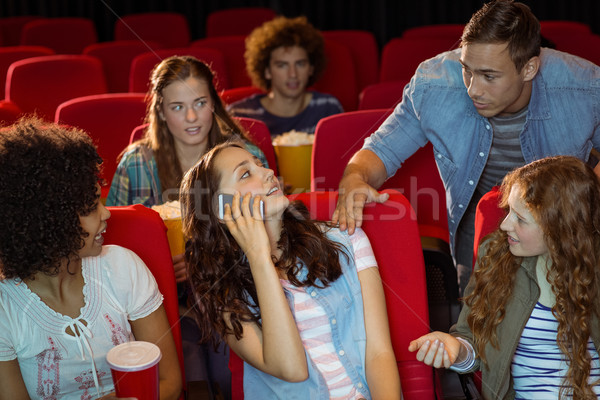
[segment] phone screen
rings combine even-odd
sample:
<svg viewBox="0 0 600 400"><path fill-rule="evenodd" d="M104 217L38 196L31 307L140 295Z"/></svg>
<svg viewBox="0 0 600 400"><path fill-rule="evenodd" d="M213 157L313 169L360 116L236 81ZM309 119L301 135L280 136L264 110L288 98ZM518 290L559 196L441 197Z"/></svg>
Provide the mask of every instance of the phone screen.
<svg viewBox="0 0 600 400"><path fill-rule="evenodd" d="M229 194L225 194L221 193L218 197L218 206L219 218L222 219L224 218L224 212L225 204L229 204L231 208L233 201L233 195ZM263 200L260 200L260 204L259 206L262 220L264 218L264 204ZM252 197L250 201L250 210L252 216L253 208L254 197ZM242 198L240 195L240 209L241 205Z"/></svg>

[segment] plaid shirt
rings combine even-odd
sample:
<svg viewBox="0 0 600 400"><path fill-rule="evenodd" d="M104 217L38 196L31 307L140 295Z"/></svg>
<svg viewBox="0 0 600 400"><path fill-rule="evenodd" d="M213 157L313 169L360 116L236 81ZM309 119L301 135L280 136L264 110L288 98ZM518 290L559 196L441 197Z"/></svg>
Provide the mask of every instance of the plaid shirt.
<svg viewBox="0 0 600 400"><path fill-rule="evenodd" d="M112 181L109 193L106 200L106 206L119 206L135 204L141 204L148 207L155 205L161 204L167 201L176 199L178 195L178 188L169 188L163 192L159 178L156 162L153 153L150 149L146 148L146 152L141 146L137 146L132 149L123 155L118 166ZM262 151L256 146L250 143L246 143L247 150L255 156L259 158L264 165L268 168L268 163Z"/></svg>

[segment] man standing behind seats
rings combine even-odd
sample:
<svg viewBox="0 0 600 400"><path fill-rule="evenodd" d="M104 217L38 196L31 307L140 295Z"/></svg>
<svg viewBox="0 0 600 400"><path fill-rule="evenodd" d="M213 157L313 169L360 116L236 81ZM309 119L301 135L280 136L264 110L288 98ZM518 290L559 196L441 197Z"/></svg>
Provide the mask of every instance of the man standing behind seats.
<svg viewBox="0 0 600 400"><path fill-rule="evenodd" d="M269 93L257 94L231 104L229 110L234 116L254 118L265 122L273 136L294 130L313 134L319 119L343 112L342 106L334 96L313 91L307 91L320 77L326 65L324 41L320 32L309 23L305 17L290 18L278 17L257 28L247 37L245 57L247 71L252 80L253 85Z"/></svg>
<svg viewBox="0 0 600 400"><path fill-rule="evenodd" d="M587 161L592 147L600 149L600 68L592 63L577 57L547 48L540 49L540 23L525 4L508 0L497 0L486 4L474 14L464 29L459 49L441 54L421 64L405 89L402 101L390 116L366 141L362 149L354 155L347 166L340 184L340 196L332 219L351 232L361 225L363 204L374 201L383 202L388 198L375 190L400 167L405 160L428 142L432 142L436 162L445 187L450 243L462 290L466 286L472 267L475 207L481 196L503 180L504 175L514 168L547 156L571 155Z"/></svg>

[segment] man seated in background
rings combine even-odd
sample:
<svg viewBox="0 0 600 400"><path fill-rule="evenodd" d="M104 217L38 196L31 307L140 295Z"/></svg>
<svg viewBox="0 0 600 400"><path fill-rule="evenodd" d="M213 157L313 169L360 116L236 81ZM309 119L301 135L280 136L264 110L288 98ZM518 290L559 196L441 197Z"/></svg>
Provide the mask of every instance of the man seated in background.
<svg viewBox="0 0 600 400"><path fill-rule="evenodd" d="M313 91L307 91L320 77L325 68L326 62L323 37L320 32L309 23L305 17L290 18L278 17L257 28L247 37L245 57L247 71L254 85L267 93L256 94L231 104L229 110L234 116L253 118L263 121L268 126L272 137L292 130L313 133L319 120L324 117L343 112L342 106L334 96Z"/></svg>

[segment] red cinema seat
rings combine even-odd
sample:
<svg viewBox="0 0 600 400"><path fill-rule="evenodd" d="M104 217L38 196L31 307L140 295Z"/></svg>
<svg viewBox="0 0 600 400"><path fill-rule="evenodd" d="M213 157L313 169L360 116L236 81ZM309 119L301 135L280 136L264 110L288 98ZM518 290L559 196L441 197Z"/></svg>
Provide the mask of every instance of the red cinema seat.
<svg viewBox="0 0 600 400"><path fill-rule="evenodd" d="M251 81L247 73L244 56L245 50L245 35L235 35L233 36L227 36L209 37L193 41L190 45L192 47L202 47L215 49L221 51L224 57L226 69L226 75L228 76L229 86L225 87L221 86L221 89L226 88L233 88L247 86L251 86Z"/></svg>
<svg viewBox="0 0 600 400"><path fill-rule="evenodd" d="M164 298L163 303L174 339L182 376L182 387L186 388L186 382L184 374L184 366L182 346L181 329L179 321L179 305L173 265L165 226L158 212L138 204L129 206L107 207L111 215L107 222L107 228L104 234L104 245L112 244L124 247L134 252L142 259L153 275ZM181 393L180 400L185 400L185 392Z"/></svg>
<svg viewBox="0 0 600 400"><path fill-rule="evenodd" d="M106 93L106 82L101 63L97 58L83 55L49 55L29 58L14 62L8 69L6 85L6 100L14 103L25 113L36 113L39 117L53 122L57 106L72 98L96 94Z"/></svg>
<svg viewBox="0 0 600 400"><path fill-rule="evenodd" d="M371 31L363 30L331 30L327 31L322 31L322 35L326 39L335 41L346 46L350 51L352 58L356 75L357 89L359 92L369 85L374 84L379 81L379 49L374 35Z"/></svg>
<svg viewBox="0 0 600 400"><path fill-rule="evenodd" d="M63 18L49 18L37 19L27 23L23 28L21 36L21 45L26 45L45 46L51 48L58 54L81 54L84 48L89 45L98 41L96 29L93 20L89 18L73 17L65 17Z"/></svg>
<svg viewBox="0 0 600 400"><path fill-rule="evenodd" d="M16 16L0 18L0 32L1 44L4 46L18 46L21 42L21 36L23 27L29 22L34 20L44 18L40 16L28 15L24 15L22 16Z"/></svg>
<svg viewBox="0 0 600 400"><path fill-rule="evenodd" d="M500 224L506 216L506 211L500 207L501 193L498 186L495 186L480 199L476 207L475 226L473 268L475 265L479 247L482 242L484 237L498 229Z"/></svg>
<svg viewBox="0 0 600 400"><path fill-rule="evenodd" d="M101 61L106 78L108 92L115 93L127 92L129 88L129 81L130 67L133 60L138 55L151 51L159 49L161 46L158 42L133 40L120 40L116 41L112 41L97 43L88 46L83 50L82 54L96 57Z"/></svg>
<svg viewBox="0 0 600 400"><path fill-rule="evenodd" d="M364 140L380 126L391 112L390 108L342 113L324 118L317 125L313 147L311 175L311 190L337 190L346 165L355 152L362 148ZM400 169L382 185L381 189L389 188L399 190L408 198L416 212L421 236L434 237L449 243L445 191L435 163L431 144L427 144L405 161Z"/></svg>
<svg viewBox="0 0 600 400"><path fill-rule="evenodd" d="M409 80L400 80L396 81L389 81L377 83L368 86L363 89L359 95L359 102L358 109L360 110L373 109L392 109L401 102L403 95L404 88L408 84Z"/></svg>
<svg viewBox="0 0 600 400"><path fill-rule="evenodd" d="M19 45L15 46L10 46L0 47L0 95L3 99L5 95L5 87L7 72L9 67L13 62L24 59L34 57L55 54L54 50L43 46L22 46Z"/></svg>
<svg viewBox="0 0 600 400"><path fill-rule="evenodd" d="M399 80L408 81L414 74L420 63L443 52L457 48L459 43L453 39L443 38L432 38L428 37L424 38L402 37L392 39L385 44L382 51L380 67L380 82Z"/></svg>
<svg viewBox="0 0 600 400"><path fill-rule="evenodd" d="M221 98L226 105L229 105L235 102L243 99L252 95L260 93L264 93L262 89L252 86L243 86L245 87L232 88L223 90L220 94Z"/></svg>
<svg viewBox="0 0 600 400"><path fill-rule="evenodd" d="M278 176L278 171L276 158L269 129L265 123L256 119L240 117L234 117L239 122L243 129L247 131L250 138L261 150L264 154L269 164L269 168L273 170L276 176Z"/></svg>
<svg viewBox="0 0 600 400"><path fill-rule="evenodd" d="M313 86L315 90L335 96L339 101L345 111L351 111L356 110L358 103L358 87L354 63L350 49L345 45L333 40L325 39L325 51L327 59L327 65L323 74Z"/></svg>
<svg viewBox="0 0 600 400"><path fill-rule="evenodd" d="M93 139L103 160L103 177L108 185L102 187L102 198L106 198L117 164L117 159L120 153L128 146L131 131L143 122L146 112L145 93L122 93L116 94L112 93L75 98L60 104L56 111L55 122L77 127L86 131Z"/></svg>
<svg viewBox="0 0 600 400"><path fill-rule="evenodd" d="M237 35L247 35L255 28L276 17L275 11L270 8L264 7L235 7L233 8L218 10L209 13L206 22L206 37L226 36Z"/></svg>
<svg viewBox="0 0 600 400"><path fill-rule="evenodd" d="M119 18L115 24L114 29L114 40L133 40L144 41L148 40L160 43L165 48L175 48L188 46L190 41L190 30L187 18L183 14L172 12L150 12L125 15Z"/></svg>
<svg viewBox="0 0 600 400"><path fill-rule="evenodd" d="M146 52L137 56L132 60L129 75L129 92L146 92L149 88L150 75L155 66L164 59L173 56L192 56L204 62L211 67L214 74L214 83L217 90L227 89L229 86L228 72L224 55L220 50L212 48L192 47L187 47L183 48L176 48L162 49L150 52Z"/></svg>
<svg viewBox="0 0 600 400"><path fill-rule="evenodd" d="M567 44L569 40L580 37L583 35L588 35L592 33L590 26L584 23L575 21L565 20L540 20L541 35L558 46L560 45Z"/></svg>

